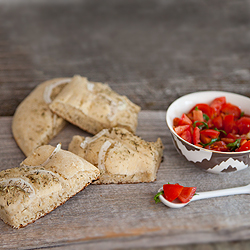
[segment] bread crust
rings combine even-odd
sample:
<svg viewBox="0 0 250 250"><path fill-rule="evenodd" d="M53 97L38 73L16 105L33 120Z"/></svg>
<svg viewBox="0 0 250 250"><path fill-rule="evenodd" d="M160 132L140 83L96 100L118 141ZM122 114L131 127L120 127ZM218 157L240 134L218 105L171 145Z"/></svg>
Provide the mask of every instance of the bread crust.
<svg viewBox="0 0 250 250"><path fill-rule="evenodd" d="M28 157L20 164L20 167L4 170L0 172L0 218L6 223L15 228L23 227L35 221L53 210L64 203L70 198L82 190L93 181L98 179L100 173L98 169L94 166L80 157L70 152L53 147L49 145L39 147Z"/></svg>
<svg viewBox="0 0 250 250"><path fill-rule="evenodd" d="M156 181L156 175L162 159L163 153L163 145L161 140L159 137L156 142L147 142L139 137L134 135L126 129L117 127L109 129L104 129L93 137L84 137L77 135L73 137L71 142L70 142L68 150L82 157L94 165L99 168L101 174L99 180L93 184L129 183L150 182Z"/></svg>
<svg viewBox="0 0 250 250"><path fill-rule="evenodd" d="M44 82L38 85L20 104L17 108L13 117L12 124L12 132L16 142L25 155L27 156L32 153L35 148L41 145L48 144L53 137L58 134L61 129L66 125L66 121L62 118L53 113L49 108L49 102L60 92L61 88L65 86L70 80L72 78L56 78ZM51 93L50 91L46 97L45 93L50 87ZM56 86L53 88L51 87Z"/></svg>
<svg viewBox="0 0 250 250"><path fill-rule="evenodd" d="M127 97L119 95L115 92L106 84L95 82L90 82L85 78L77 75L73 77L71 82L63 89L50 105L51 110L66 120L73 124L90 133L95 134L99 132L103 129L118 126L123 127L134 133L135 133L137 125L138 113L140 111L140 107L130 101Z"/></svg>

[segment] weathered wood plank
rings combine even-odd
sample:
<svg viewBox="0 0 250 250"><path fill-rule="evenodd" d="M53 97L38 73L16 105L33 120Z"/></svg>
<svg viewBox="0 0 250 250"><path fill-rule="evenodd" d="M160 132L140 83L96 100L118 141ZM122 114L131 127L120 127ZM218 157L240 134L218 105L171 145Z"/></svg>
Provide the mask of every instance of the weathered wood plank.
<svg viewBox="0 0 250 250"><path fill-rule="evenodd" d="M177 182L189 186L196 185L200 191L233 187L248 184L250 175L249 169L236 173L219 175L209 174L197 169L178 154L173 145L165 123L165 111L142 111L139 116L139 124L137 134L147 140L156 140L159 136L163 140L165 148L164 153L164 159L158 172L158 180L153 183L148 183L124 185L91 185L54 211L23 229L15 230L0 221L0 246L4 248L15 248L24 249L36 247L52 247L67 248L67 246L84 247L91 249L115 249L119 248L168 246L169 245L250 239L250 205L248 195L240 195L232 197L224 197L194 202L183 209L168 209L162 204L154 204L153 197L161 185L167 182ZM0 169L4 169L18 165L24 156L16 145L11 133L11 117L0 117L0 156L1 162ZM50 143L54 145L59 142L63 143L65 149L74 134L88 135L74 126L69 125Z"/></svg>
<svg viewBox="0 0 250 250"><path fill-rule="evenodd" d="M17 106L32 89L42 81L55 77L67 77L80 74L94 81L108 82L112 88L148 110L161 110L168 106L171 102L181 95L200 90L223 90L235 92L250 96L249 85L250 81L249 40L250 17L249 8L249 0L207 1L194 0L190 1L171 1L109 0L105 1L97 0L71 1L59 0L55 1L43 0L18 1L12 0L1 0L0 5L0 66L0 116L13 115Z"/></svg>
<svg viewBox="0 0 250 250"><path fill-rule="evenodd" d="M168 1L112 0L104 1L98 0L54 0L0 0L0 116L11 116L18 105L31 90L42 81L55 77L80 74L88 77L92 80L106 82L119 93L127 96L144 109L163 110L176 98L187 93L202 90L226 90L250 96L249 30L250 26L249 0L229 1ZM0 247L12 248L53 247L60 249L82 249L83 246L89 249L110 249L114 248L164 246L183 243L249 239L249 217L248 196L243 196L216 199L194 203L184 210L174 211L167 209L160 204L156 205L152 204L152 198L158 187L167 181L180 182L187 185L197 185L201 191L230 187L247 184L249 179L248 171L230 175L216 176L199 172L189 163L178 155L172 145L169 133L166 129L163 111L155 112L143 111L140 115L138 134L148 140L154 140L160 135L166 147L164 153L165 159L159 171L157 182L149 184L98 187L90 186L86 190L52 213L21 231L14 231L0 222ZM24 157L13 140L10 129L11 117L0 117L0 169L16 166ZM76 133L86 134L72 126L68 126L52 143L62 142L65 149L70 137ZM233 248L236 244L209 245L209 249L248 249L249 245L242 243ZM100 212L96 206L98 202L103 206L111 208L109 214L107 208ZM117 199L125 192L122 203ZM102 199L98 192L103 192L106 200ZM184 249L196 249L193 244ZM140 201L147 206L141 208ZM127 208L132 211L128 216ZM53 231L49 227L56 225ZM89 203L84 203L85 197Z"/></svg>

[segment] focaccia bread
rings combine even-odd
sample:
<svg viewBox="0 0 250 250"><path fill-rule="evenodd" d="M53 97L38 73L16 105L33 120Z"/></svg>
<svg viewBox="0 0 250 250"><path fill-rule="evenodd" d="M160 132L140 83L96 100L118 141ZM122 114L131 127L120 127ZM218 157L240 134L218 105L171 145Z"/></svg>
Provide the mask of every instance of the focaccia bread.
<svg viewBox="0 0 250 250"><path fill-rule="evenodd" d="M156 176L163 154L163 145L160 138L155 142L147 142L138 137L133 135L132 133L125 129L116 127L111 129L104 129L93 137L86 137L86 138L77 135L73 137L72 141L70 142L68 150L82 157L94 165L99 169L101 174L99 180L93 184L126 183L152 182L156 180Z"/></svg>
<svg viewBox="0 0 250 250"><path fill-rule="evenodd" d="M99 177L99 170L94 166L80 157L70 152L60 149L60 143L56 148L49 145L40 146L28 157L20 164L20 167L4 170L0 172L0 218L6 223L15 228L23 227L50 212L73 196Z"/></svg>
<svg viewBox="0 0 250 250"><path fill-rule="evenodd" d="M16 110L13 118L12 125L12 132L15 139L18 145L26 156L32 153L35 148L41 145L47 144L54 136L58 134L61 129L66 125L66 121L62 118L53 113L49 108L49 104L61 90L72 78L56 78L42 83L35 88L20 104Z"/></svg>
<svg viewBox="0 0 250 250"><path fill-rule="evenodd" d="M113 91L107 84L105 84L94 82L89 82L86 78L79 76L74 76L71 81L58 95L50 105L51 110L63 118L90 133L95 134L105 128L109 128L117 126L125 128L134 133L135 133L137 125L138 113L140 111L140 107L130 101L126 96L122 96Z"/></svg>

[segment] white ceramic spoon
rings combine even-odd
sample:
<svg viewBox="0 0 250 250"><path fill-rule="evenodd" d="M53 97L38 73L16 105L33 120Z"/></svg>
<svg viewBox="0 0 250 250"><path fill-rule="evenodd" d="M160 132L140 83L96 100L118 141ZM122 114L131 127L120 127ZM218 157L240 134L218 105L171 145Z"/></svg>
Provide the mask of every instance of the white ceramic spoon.
<svg viewBox="0 0 250 250"><path fill-rule="evenodd" d="M161 194L159 197L162 203L171 208L181 208L193 201L204 199L217 197L234 195L239 194L250 194L250 183L249 185L240 187L225 189L212 191L202 192L196 193L190 201L186 203L182 203L176 199L175 201L171 202L167 200ZM159 192L163 191L163 188L161 188L157 191Z"/></svg>

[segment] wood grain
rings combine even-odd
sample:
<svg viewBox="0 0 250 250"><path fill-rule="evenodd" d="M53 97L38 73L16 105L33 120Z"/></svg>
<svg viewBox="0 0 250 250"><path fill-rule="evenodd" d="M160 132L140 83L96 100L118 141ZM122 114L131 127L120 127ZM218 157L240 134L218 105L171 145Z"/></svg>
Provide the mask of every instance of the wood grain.
<svg viewBox="0 0 250 250"><path fill-rule="evenodd" d="M250 245L248 196L241 196L196 202L181 210L174 211L166 208L161 204L155 205L152 198L159 187L167 181L179 182L185 185L196 185L200 191L232 187L247 184L249 180L248 170L234 174L216 176L199 171L179 155L174 148L164 120L165 110L172 101L187 93L205 90L218 90L235 92L250 97L250 41L249 37L250 23L249 0L204 1L198 0L161 1L139 0L21 0L0 0L0 170L16 166L25 158L17 146L11 134L11 117L19 104L40 82L56 77L66 77L78 74L85 76L94 81L106 82L118 93L126 96L145 110L140 113L140 121L137 133L145 139L154 141L160 135L165 145L164 155L165 159L159 170L157 182L148 184L99 186L90 186L55 211L26 228L17 231L10 228L0 221L0 248L13 249L28 249L42 247L60 249L99 249L144 248L180 250L200 249L205 250L249 249ZM50 143L55 144L60 141L66 149L72 135L77 133L87 135L76 127L70 125ZM204 242L231 241L224 243L203 244ZM169 245L186 245L174 248ZM248 241L233 242L244 239Z"/></svg>
<svg viewBox="0 0 250 250"><path fill-rule="evenodd" d="M174 100L180 96L194 91L209 90L233 91L250 97L249 85L250 81L250 63L249 59L250 49L249 33L250 25L249 0L206 1L194 0L167 1L131 0L108 0L104 2L100 0L69 1L61 0L52 1L46 0L24 0L20 1L10 0L0 0L0 116L7 116L12 115L18 105L30 92L33 88L43 81L56 77L68 77L78 74L88 77L92 81L107 82L115 90L124 95L147 110L163 110Z"/></svg>
<svg viewBox="0 0 250 250"><path fill-rule="evenodd" d="M250 175L249 169L237 173L217 175L209 174L197 169L178 154L173 145L165 123L165 111L142 111L139 116L139 124L137 134L146 140L155 141L159 136L164 142L164 159L158 172L158 178L156 182L152 183L117 185L91 185L64 204L49 214L24 228L16 230L0 221L0 247L5 248L23 248L58 247L62 249L70 246L83 247L90 249L110 249L139 247L157 247L181 244L241 240L250 239L250 206L248 195L242 195L218 198L194 202L183 209L170 209L161 204L155 204L153 198L158 189L166 182L174 183L178 182L187 186L197 186L199 191L227 188L248 184ZM23 160L24 156L16 145L11 133L11 117L0 117L0 157L1 161L0 170L16 166ZM74 126L69 124L50 144L54 145L60 141L65 149L74 134L89 135Z"/></svg>

